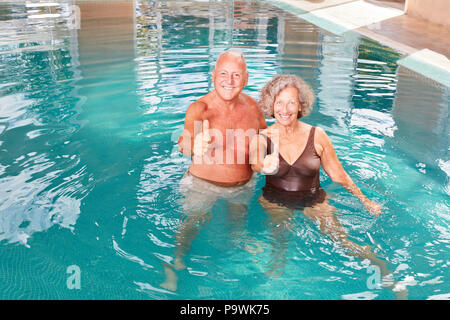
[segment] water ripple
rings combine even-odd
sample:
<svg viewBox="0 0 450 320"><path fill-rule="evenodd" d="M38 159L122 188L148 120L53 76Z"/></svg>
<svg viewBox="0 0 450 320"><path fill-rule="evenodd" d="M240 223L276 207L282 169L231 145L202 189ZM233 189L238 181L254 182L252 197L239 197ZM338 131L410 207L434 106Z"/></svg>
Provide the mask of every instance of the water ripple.
<svg viewBox="0 0 450 320"><path fill-rule="evenodd" d="M0 289L4 298L80 298L71 292L53 289L47 283L65 283L67 265L78 264L92 286L83 288L81 295L92 297L170 298L343 299L393 299L393 293L386 290L367 290L368 264L350 255L320 230L320 226L297 211L284 230L268 218L257 201L264 180L261 176L245 222L238 224L229 216L224 202L218 202L206 219L186 258L187 272L179 272L179 291L175 293L159 287L164 273L163 264L173 264L177 230L183 221L182 200L178 185L191 160L179 154L176 141L183 128L185 111L191 103L213 89L211 74L217 56L228 47L239 47L246 57L250 80L244 91L255 99L264 84L278 73L293 73L302 76L314 89L317 99L312 114L303 120L326 130L346 171L367 196L382 204L384 213L375 220L356 198L322 174L321 182L336 210L336 217L348 234L349 239L361 245L371 245L394 272L394 277L410 287L410 298L448 299L446 294L450 216L448 209L448 91L425 82L397 66L398 53L371 40L350 35L334 36L286 12L260 2L194 2L187 6L174 2L137 2L134 8L122 7L114 18L103 16L89 5L80 4L83 19L80 30L69 29L66 16L30 18L47 12L7 2L0 5L0 272L6 278ZM274 265L279 273L279 278L272 277L268 271ZM62 6L52 15L68 9Z"/></svg>

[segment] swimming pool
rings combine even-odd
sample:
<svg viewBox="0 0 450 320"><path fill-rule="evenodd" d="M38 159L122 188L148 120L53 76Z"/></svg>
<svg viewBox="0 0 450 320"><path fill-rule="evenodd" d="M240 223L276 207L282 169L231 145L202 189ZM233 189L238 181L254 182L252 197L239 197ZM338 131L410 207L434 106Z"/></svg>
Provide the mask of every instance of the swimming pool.
<svg viewBox="0 0 450 320"><path fill-rule="evenodd" d="M410 299L449 298L449 246L450 240L448 126L449 89L413 74L395 64L401 55L368 39L348 32L338 37L268 4L256 2L139 2L77 3L81 19L80 30L72 27L69 7L37 8L5 2L0 7L0 299L394 299L393 291L368 286L371 273L366 262L350 256L321 233L318 227L298 212L287 231L279 234L257 200L265 179L259 175L246 220L235 221L228 215L226 203L219 201L200 230L185 260L188 269L178 272L178 291L172 292L159 286L164 280L164 263L172 263L175 233L182 217L178 184L190 161L177 153L176 140L183 127L184 115L188 105L212 89L211 74L216 56L228 47L240 48L246 57L251 80L243 91L257 99L259 89L276 73L297 73L314 88L318 102L305 122L323 127L332 140L343 166L365 194L385 207L379 218L370 216L357 199L322 174L321 181L352 241L370 246L386 260L396 279L407 284ZM279 277L265 275L276 253L286 257ZM74 265L81 273L79 287L70 285Z"/></svg>

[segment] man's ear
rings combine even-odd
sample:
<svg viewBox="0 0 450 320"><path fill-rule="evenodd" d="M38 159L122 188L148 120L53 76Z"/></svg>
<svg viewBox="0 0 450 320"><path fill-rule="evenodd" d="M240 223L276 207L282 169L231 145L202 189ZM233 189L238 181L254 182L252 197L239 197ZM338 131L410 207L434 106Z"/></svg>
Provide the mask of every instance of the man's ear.
<svg viewBox="0 0 450 320"><path fill-rule="evenodd" d="M212 79L213 83L215 79L215 73L216 75L215 69L213 69L212 74Z"/></svg>
<svg viewBox="0 0 450 320"><path fill-rule="evenodd" d="M246 71L245 75L246 73L246 77L244 87L247 86L249 77L248 71Z"/></svg>

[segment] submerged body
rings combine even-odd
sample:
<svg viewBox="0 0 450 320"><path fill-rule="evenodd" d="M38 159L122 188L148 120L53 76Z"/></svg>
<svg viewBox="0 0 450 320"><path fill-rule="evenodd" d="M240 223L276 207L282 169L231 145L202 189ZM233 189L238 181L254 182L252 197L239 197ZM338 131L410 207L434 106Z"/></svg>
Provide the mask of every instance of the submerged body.
<svg viewBox="0 0 450 320"><path fill-rule="evenodd" d="M267 127L264 117L255 100L241 92L249 80L244 57L240 51L234 50L228 50L219 56L212 74L214 90L191 104L186 112L184 130L178 141L180 153L193 158L188 171L180 181L180 192L184 195L183 210L186 217L177 230L173 266L165 265L166 280L161 284L162 287L173 291L177 291L177 278L175 272L171 269L180 270L186 267L183 261L201 227L205 222L216 201L220 199L227 201L229 220L233 221L232 236L238 239L242 239L242 229L245 225L245 220L254 186L253 171L249 162L249 147L251 139L257 134L259 130Z"/></svg>
<svg viewBox="0 0 450 320"><path fill-rule="evenodd" d="M340 184L359 199L373 215L381 214L381 206L369 200L353 182L343 168L338 159L331 141L323 129L315 127L298 120L311 110L313 102L312 91L306 83L297 76L282 75L274 78L262 89L262 109L266 108L266 114L273 116L278 121L253 139L251 145L252 169L266 175L266 183L259 201L271 220L271 228L275 238L273 256L270 269L266 272L272 276L281 273L286 259L287 242L285 238L289 236L290 225L296 209L301 209L304 215L318 222L321 231L328 235L331 239L362 259L368 259L380 268L382 276L386 276L390 273L386 266L386 262L379 259L368 247L357 244L348 239L348 234L335 215L335 208L328 203L326 193L320 186L320 167L334 181ZM402 290L397 297L404 298L408 292Z"/></svg>

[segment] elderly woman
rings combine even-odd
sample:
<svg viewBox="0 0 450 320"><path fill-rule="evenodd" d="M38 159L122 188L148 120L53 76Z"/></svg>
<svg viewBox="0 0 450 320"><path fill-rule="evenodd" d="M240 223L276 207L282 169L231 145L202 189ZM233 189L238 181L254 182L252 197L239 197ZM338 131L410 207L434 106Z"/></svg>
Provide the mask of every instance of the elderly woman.
<svg viewBox="0 0 450 320"><path fill-rule="evenodd" d="M353 254L363 258L367 258L379 266L384 276L388 273L385 262L379 259L366 247L361 246L349 240L346 231L339 222L334 214L334 208L328 203L325 191L321 188L319 176L321 167L332 180L339 183L362 202L371 214L376 215L381 214L381 206L369 200L353 182L342 166L338 159L331 141L323 129L319 127L314 127L300 120L311 112L314 101L313 91L302 79L294 75L277 75L261 91L260 107L266 116L274 117L276 122L253 138L250 145L250 161L253 170L266 175L266 183L259 201L271 219L275 239L274 250L275 256L272 260L273 265L270 274L281 269L284 264L284 252L287 247L286 237L290 234L281 229L288 227L294 210L299 208L307 216L319 222L321 231L325 233Z"/></svg>
<svg viewBox="0 0 450 320"><path fill-rule="evenodd" d="M277 121L258 136L251 142L252 170L266 174L266 185L263 190L263 203L270 203L294 209L303 208L313 208L326 202L326 194L320 186L320 168L322 167L329 177L335 182L340 184L359 199L372 214L377 215L381 213L381 206L369 200L353 182L342 166L338 159L331 141L323 129L319 127L314 127L299 120L311 112L314 101L313 91L300 77L293 75L280 75L273 78L261 91L260 107L266 116L274 117Z"/></svg>

